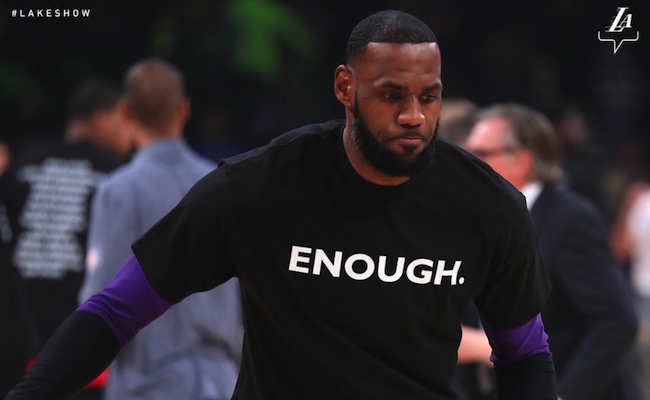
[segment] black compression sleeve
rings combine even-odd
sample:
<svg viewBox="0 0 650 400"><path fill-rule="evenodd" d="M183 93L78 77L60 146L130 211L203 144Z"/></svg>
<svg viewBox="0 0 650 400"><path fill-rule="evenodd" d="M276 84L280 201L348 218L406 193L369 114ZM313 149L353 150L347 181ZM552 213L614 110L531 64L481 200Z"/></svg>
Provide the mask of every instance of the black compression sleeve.
<svg viewBox="0 0 650 400"><path fill-rule="evenodd" d="M24 379L7 396L4 400L65 400L80 391L105 370L120 350L119 344L111 329L98 315L84 311L74 311L62 324L48 341L38 356L34 365Z"/></svg>
<svg viewBox="0 0 650 400"><path fill-rule="evenodd" d="M497 393L500 400L558 400L556 376L554 365L551 354L545 353L541 353L525 359L521 361L505 365L495 365L495 372Z"/></svg>

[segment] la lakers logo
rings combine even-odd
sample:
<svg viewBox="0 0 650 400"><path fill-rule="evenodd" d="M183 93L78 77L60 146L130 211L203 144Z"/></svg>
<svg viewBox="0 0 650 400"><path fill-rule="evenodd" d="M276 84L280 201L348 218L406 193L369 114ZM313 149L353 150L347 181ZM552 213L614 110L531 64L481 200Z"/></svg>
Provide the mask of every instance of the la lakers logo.
<svg viewBox="0 0 650 400"><path fill-rule="evenodd" d="M617 13L602 36L600 30L598 33L598 39L601 41L611 41L614 45L614 55L618 50L624 41L634 42L639 40L639 31L636 31L636 35L635 38L629 37L625 37L626 30L632 29L632 13L628 11L630 7L618 7Z"/></svg>

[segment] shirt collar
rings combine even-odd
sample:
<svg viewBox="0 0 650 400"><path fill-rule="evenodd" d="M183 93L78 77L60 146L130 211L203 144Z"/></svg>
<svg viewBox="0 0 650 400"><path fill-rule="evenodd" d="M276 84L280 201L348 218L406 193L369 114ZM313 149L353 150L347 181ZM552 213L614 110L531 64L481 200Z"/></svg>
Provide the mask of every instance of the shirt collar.
<svg viewBox="0 0 650 400"><path fill-rule="evenodd" d="M543 187L542 183L538 181L534 181L527 184L522 188L521 193L525 196L528 209L531 210L535 202L539 196L541 192Z"/></svg>
<svg viewBox="0 0 650 400"><path fill-rule="evenodd" d="M140 162L148 162L154 160L164 160L169 157L171 157L184 149L185 143L183 138L171 138L165 139L155 140L145 147L139 150L134 156L133 160Z"/></svg>

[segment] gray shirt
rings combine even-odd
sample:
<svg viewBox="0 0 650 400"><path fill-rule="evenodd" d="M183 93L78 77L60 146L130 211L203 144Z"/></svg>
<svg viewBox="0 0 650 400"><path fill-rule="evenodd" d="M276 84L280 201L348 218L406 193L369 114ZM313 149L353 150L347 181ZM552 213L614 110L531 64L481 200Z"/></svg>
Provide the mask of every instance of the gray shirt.
<svg viewBox="0 0 650 400"><path fill-rule="evenodd" d="M212 290L188 297L138 333L134 340L123 349L112 364L104 400L230 399L237 379L243 331L238 281L232 279ZM99 187L92 202L85 280L79 295L80 303L101 290L116 274L132 253L130 245L176 205L191 186L216 167L192 152L182 139L155 141L137 153L132 162L113 173Z"/></svg>

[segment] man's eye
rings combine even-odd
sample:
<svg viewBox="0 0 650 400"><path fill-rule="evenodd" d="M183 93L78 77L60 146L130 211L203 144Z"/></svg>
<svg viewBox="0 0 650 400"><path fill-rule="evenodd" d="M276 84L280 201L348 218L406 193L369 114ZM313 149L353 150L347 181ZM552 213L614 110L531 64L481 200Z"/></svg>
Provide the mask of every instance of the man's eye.
<svg viewBox="0 0 650 400"><path fill-rule="evenodd" d="M421 96L422 101L426 103L430 103L435 101L437 98L437 96L433 95L423 95L425 96Z"/></svg>
<svg viewBox="0 0 650 400"><path fill-rule="evenodd" d="M384 96L387 100L392 101L398 100L401 97L395 93L384 93Z"/></svg>

